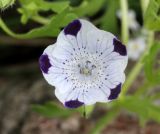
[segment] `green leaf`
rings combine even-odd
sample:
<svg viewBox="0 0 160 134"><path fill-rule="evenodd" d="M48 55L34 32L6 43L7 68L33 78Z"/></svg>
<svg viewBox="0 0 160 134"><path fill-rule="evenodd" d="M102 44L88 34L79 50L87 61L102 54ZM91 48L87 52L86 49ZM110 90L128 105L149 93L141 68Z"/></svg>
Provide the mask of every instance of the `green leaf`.
<svg viewBox="0 0 160 134"><path fill-rule="evenodd" d="M147 95L148 91L152 89L153 85L150 81L149 83L147 79L136 91L134 94L136 97L142 97Z"/></svg>
<svg viewBox="0 0 160 134"><path fill-rule="evenodd" d="M0 3L0 9L4 10L4 9L8 8L8 7L13 5L15 2L15 0L1 0Z"/></svg>
<svg viewBox="0 0 160 134"><path fill-rule="evenodd" d="M152 119L158 122L160 122L160 115L159 117L160 110L160 106L155 106L157 105L150 104L149 111L148 109L150 119Z"/></svg>
<svg viewBox="0 0 160 134"><path fill-rule="evenodd" d="M108 3L108 8L107 8L105 13L102 17L100 21L101 21L101 28L108 31L113 33L116 34L117 34L118 29L117 25L117 21L116 12L119 6L119 2L116 0L111 0L107 1Z"/></svg>
<svg viewBox="0 0 160 134"><path fill-rule="evenodd" d="M31 3L28 3L20 8L18 8L18 12L22 14L21 19L22 24L26 24L30 18L32 18L34 16L38 15L38 6L33 2L29 2Z"/></svg>
<svg viewBox="0 0 160 134"><path fill-rule="evenodd" d="M79 16L83 16L84 18L84 15L88 15L91 16L98 12L102 7L105 1L106 0L84 0L79 7L77 7L71 8L71 12L72 12L78 15Z"/></svg>
<svg viewBox="0 0 160 134"><path fill-rule="evenodd" d="M60 13L69 6L69 1L59 1L49 2L42 0L34 0L37 5L38 6L40 10L45 11L51 10L57 13Z"/></svg>
<svg viewBox="0 0 160 134"><path fill-rule="evenodd" d="M151 30L158 31L160 30L160 0L150 0L150 2L146 11L144 15L144 23L145 27Z"/></svg>
<svg viewBox="0 0 160 134"><path fill-rule="evenodd" d="M24 0L20 0L20 2L23 8L27 8L25 7L29 5L32 3L32 4L36 5L37 12L38 11L48 11L50 10L57 13L60 13L64 10L69 6L69 1L56 1L52 2L41 0L30 0L32 1ZM30 10L29 8L28 10Z"/></svg>
<svg viewBox="0 0 160 134"><path fill-rule="evenodd" d="M60 31L61 27L68 24L71 21L76 18L76 15L72 14L74 13L68 14L67 13L68 11L66 10L61 13L52 17L50 22L48 22L50 23L39 28L36 28L32 30L27 33L23 34L17 34L11 31L5 24L1 18L0 19L0 28L1 28L8 34L13 37L21 39L28 39L40 37L56 37Z"/></svg>
<svg viewBox="0 0 160 134"><path fill-rule="evenodd" d="M73 20L77 19L78 18L76 14L72 13L68 13L64 18L64 21L61 22L61 27L64 27Z"/></svg>
<svg viewBox="0 0 160 134"><path fill-rule="evenodd" d="M144 61L144 65L145 73L150 83L156 84L160 83L160 69L156 69L154 66L157 60L156 57L157 55L160 51L160 43L156 43L155 41L155 43L150 50L150 51L146 57L145 57Z"/></svg>
<svg viewBox="0 0 160 134"><path fill-rule="evenodd" d="M52 117L66 117L70 115L74 112L76 111L72 110L71 110L64 108L61 107L55 103L51 102L48 102L43 105L37 105L39 104L35 105L37 104L32 105L32 109L33 111L38 113L43 116L51 118Z"/></svg>
<svg viewBox="0 0 160 134"><path fill-rule="evenodd" d="M120 102L120 105L128 110L133 112L136 113L144 118L147 118L148 117L148 113L146 112L148 112L147 108L148 102L142 100L138 98L138 99L134 97L128 96L124 99L124 100Z"/></svg>
<svg viewBox="0 0 160 134"><path fill-rule="evenodd" d="M34 0L30 1L26 0L20 0L21 6L21 8L18 8L18 12L22 14L21 18L21 22L24 24L26 24L27 23L29 19L35 20L35 17L39 15L39 12L43 12L51 10L52 11L55 13L59 14L60 13L64 10L69 7L69 2L67 1L59 1L49 2L42 0Z"/></svg>
<svg viewBox="0 0 160 134"><path fill-rule="evenodd" d="M149 97L149 99L153 100L152 101L156 100L160 100L160 92L158 93L156 93Z"/></svg>
<svg viewBox="0 0 160 134"><path fill-rule="evenodd" d="M140 118L141 120L142 118L144 122L145 119L146 121L151 119L156 121L159 122L160 122L160 116L157 115L160 113L160 106L156 106L151 100L146 97L143 98L134 96L128 96L123 100L121 101L119 105L123 107L132 112L136 113Z"/></svg>

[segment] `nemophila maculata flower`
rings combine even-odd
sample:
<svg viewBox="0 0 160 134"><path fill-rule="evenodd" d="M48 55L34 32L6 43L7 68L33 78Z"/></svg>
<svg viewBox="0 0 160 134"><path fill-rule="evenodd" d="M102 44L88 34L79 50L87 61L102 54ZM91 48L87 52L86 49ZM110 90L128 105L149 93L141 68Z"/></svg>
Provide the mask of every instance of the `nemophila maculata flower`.
<svg viewBox="0 0 160 134"><path fill-rule="evenodd" d="M116 99L121 91L122 85L125 80L125 76L124 71L126 67L128 59L127 54L126 47L112 34L106 31L100 30L93 25L89 22L81 19L77 19L72 22L65 27L60 33L55 44L48 46L40 57L39 62L41 70L45 78L50 85L55 86L55 94L58 99L68 108L77 108L83 105L91 105L97 102L108 102L114 99Z"/></svg>
<svg viewBox="0 0 160 134"><path fill-rule="evenodd" d="M134 10L129 10L127 15L128 19L127 18L128 22L128 26L130 30L136 31L140 29L140 25L136 19L136 14ZM121 10L118 10L117 12L117 16L121 21L122 17L122 14Z"/></svg>
<svg viewBox="0 0 160 134"><path fill-rule="evenodd" d="M134 39L129 40L128 45L128 49L127 47L128 53L129 60L130 59L135 61L138 60L141 55L144 51L146 47L146 41L145 37L141 36L143 37L139 37Z"/></svg>

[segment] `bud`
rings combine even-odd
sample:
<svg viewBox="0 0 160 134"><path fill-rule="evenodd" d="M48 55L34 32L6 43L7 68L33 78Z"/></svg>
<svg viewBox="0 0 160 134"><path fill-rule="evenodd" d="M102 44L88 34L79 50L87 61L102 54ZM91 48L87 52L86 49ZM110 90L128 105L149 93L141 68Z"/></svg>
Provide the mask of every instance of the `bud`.
<svg viewBox="0 0 160 134"><path fill-rule="evenodd" d="M8 7L13 5L15 1L16 0L0 0L0 9L3 9L1 10L8 8Z"/></svg>

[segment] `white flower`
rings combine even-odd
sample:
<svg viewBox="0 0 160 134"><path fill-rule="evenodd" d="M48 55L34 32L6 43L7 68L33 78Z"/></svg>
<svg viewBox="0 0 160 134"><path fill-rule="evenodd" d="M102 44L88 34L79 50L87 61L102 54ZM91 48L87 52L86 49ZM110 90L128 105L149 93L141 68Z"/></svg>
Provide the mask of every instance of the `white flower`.
<svg viewBox="0 0 160 134"><path fill-rule="evenodd" d="M146 46L145 38L143 37L138 37L138 38L130 40L129 39L128 46L128 57L133 60L137 60L144 51Z"/></svg>
<svg viewBox="0 0 160 134"><path fill-rule="evenodd" d="M100 30L93 25L89 22L85 20L75 20L67 26L64 29L59 35L56 43L47 47L44 51L39 60L41 69L44 76L48 83L56 87L55 92L56 97L68 108L76 108L82 105L89 105L93 104L97 102L108 102L112 100L117 98L121 90L122 85L125 80L124 68L125 70L128 60L126 48L113 34Z"/></svg>
<svg viewBox="0 0 160 134"><path fill-rule="evenodd" d="M127 15L128 19L128 25L129 29L133 30L134 31L139 30L140 26L136 19L136 14L133 10L129 10L128 13L128 17ZM118 10L117 15L119 19L122 19L122 14L121 10Z"/></svg>

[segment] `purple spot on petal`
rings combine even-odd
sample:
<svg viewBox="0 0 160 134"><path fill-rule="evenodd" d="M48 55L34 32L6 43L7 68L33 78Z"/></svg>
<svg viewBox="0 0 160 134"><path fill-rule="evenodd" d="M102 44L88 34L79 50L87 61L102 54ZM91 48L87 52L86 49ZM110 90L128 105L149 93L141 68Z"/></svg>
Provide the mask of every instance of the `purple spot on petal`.
<svg viewBox="0 0 160 134"><path fill-rule="evenodd" d="M116 99L118 96L121 90L121 83L118 85L113 89L111 89L111 93L108 99L111 100Z"/></svg>
<svg viewBox="0 0 160 134"><path fill-rule="evenodd" d="M77 36L78 31L81 29L81 22L79 20L75 20L73 21L66 26L64 30L65 35L69 34L75 36Z"/></svg>
<svg viewBox="0 0 160 134"><path fill-rule="evenodd" d="M125 56L127 55L127 51L125 45L124 45L117 39L115 38L113 39L114 51L119 53L120 55Z"/></svg>
<svg viewBox="0 0 160 134"><path fill-rule="evenodd" d="M68 108L77 108L83 105L84 103L77 100L72 100L65 102L65 106Z"/></svg>
<svg viewBox="0 0 160 134"><path fill-rule="evenodd" d="M40 68L44 73L48 73L48 70L51 66L49 59L47 54L42 54L39 59Z"/></svg>

